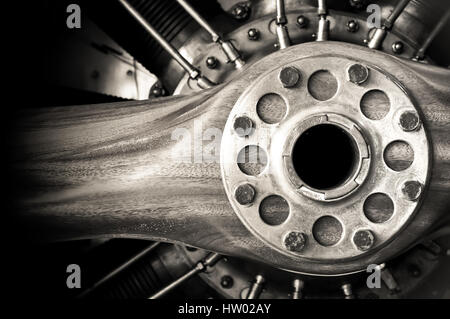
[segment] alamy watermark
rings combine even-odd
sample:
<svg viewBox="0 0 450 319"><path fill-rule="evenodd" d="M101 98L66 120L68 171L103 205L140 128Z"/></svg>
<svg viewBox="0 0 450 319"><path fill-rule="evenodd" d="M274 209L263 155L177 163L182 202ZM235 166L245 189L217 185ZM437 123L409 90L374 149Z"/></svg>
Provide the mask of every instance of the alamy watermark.
<svg viewBox="0 0 450 319"><path fill-rule="evenodd" d="M172 160L176 162L187 163L220 163L220 154L223 132L224 131L218 128L210 127L205 129L202 120L194 120L193 127L189 129L185 128L177 128L172 131L171 140L176 141L170 155ZM266 155L263 149L257 147L252 151L238 156L235 162L240 163L259 163ZM267 140L271 133L269 129L261 128L257 130L252 129L248 132L238 128L235 132L239 135L252 135L252 139L257 140ZM240 151L235 149L234 142L229 145L223 145L227 152Z"/></svg>
<svg viewBox="0 0 450 319"><path fill-rule="evenodd" d="M66 271L69 274L66 279L66 284L69 289L77 288L81 288L81 269L79 265L75 264L71 264L67 266Z"/></svg>
<svg viewBox="0 0 450 319"><path fill-rule="evenodd" d="M379 5L375 4L369 4L366 9L367 13L371 13L370 14L367 19L367 25L369 29L376 28L381 28L381 8Z"/></svg>
<svg viewBox="0 0 450 319"><path fill-rule="evenodd" d="M367 277L366 284L369 289L374 289L374 288L378 289L381 288L381 265L371 264L367 267L366 272L371 274Z"/></svg>
<svg viewBox="0 0 450 319"><path fill-rule="evenodd" d="M67 16L66 22L67 28L72 29L77 28L75 29L80 29L81 27L81 9L79 5L77 4L69 4L66 9L66 12L69 13L68 18Z"/></svg>

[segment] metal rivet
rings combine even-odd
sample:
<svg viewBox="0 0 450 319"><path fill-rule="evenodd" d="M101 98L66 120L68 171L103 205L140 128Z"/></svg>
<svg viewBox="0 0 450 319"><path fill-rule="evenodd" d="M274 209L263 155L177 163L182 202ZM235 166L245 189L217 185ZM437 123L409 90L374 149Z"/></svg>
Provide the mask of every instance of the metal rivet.
<svg viewBox="0 0 450 319"><path fill-rule="evenodd" d="M373 247L373 246L375 242L375 237L371 230L360 230L355 233L353 237L353 241L357 248L362 251L366 251Z"/></svg>
<svg viewBox="0 0 450 319"><path fill-rule="evenodd" d="M406 181L402 186L401 191L405 198L411 201L415 201L418 200L422 192L422 185L420 182L416 181Z"/></svg>
<svg viewBox="0 0 450 319"><path fill-rule="evenodd" d="M347 22L347 31L353 33L358 31L359 29L359 25L355 20L351 20Z"/></svg>
<svg viewBox="0 0 450 319"><path fill-rule="evenodd" d="M253 28L252 28L250 29L249 29L247 33L248 35L248 39L254 41L258 40L260 35L259 31L257 29Z"/></svg>
<svg viewBox="0 0 450 319"><path fill-rule="evenodd" d="M247 205L252 203L255 197L256 192L254 188L249 184L244 184L239 186L238 186L236 190L235 191L235 197L237 202L242 205Z"/></svg>
<svg viewBox="0 0 450 319"><path fill-rule="evenodd" d="M249 17L250 9L247 5L243 4L237 4L232 10L232 16L237 20L244 20L248 18Z"/></svg>
<svg viewBox="0 0 450 319"><path fill-rule="evenodd" d="M233 127L238 136L243 137L245 137L249 136L253 133L254 129L254 124L252 120L248 117L246 116L240 116L235 119Z"/></svg>
<svg viewBox="0 0 450 319"><path fill-rule="evenodd" d="M396 54L401 54L403 52L404 48L404 46L402 42L400 41L396 41L398 42L394 42L392 46L392 51Z"/></svg>
<svg viewBox="0 0 450 319"><path fill-rule="evenodd" d="M297 23L300 29L301 28L306 28L308 26L309 22L308 18L302 15L301 15L297 17Z"/></svg>
<svg viewBox="0 0 450 319"><path fill-rule="evenodd" d="M409 132L417 130L420 126L420 121L419 117L417 113L413 111L406 111L400 115L399 124L403 131Z"/></svg>
<svg viewBox="0 0 450 319"><path fill-rule="evenodd" d="M217 67L218 66L218 62L217 58L216 58L213 56L208 56L206 60L206 64L208 68L213 69Z"/></svg>
<svg viewBox="0 0 450 319"><path fill-rule="evenodd" d="M350 66L348 70L348 77L350 82L354 83L359 85L363 83L367 80L369 76L369 72L368 68L360 64L355 64L351 66Z"/></svg>
<svg viewBox="0 0 450 319"><path fill-rule="evenodd" d="M279 79L283 86L283 87L288 88L294 87L299 81L300 79L300 73L296 68L292 67L286 67L281 70L279 75Z"/></svg>
<svg viewBox="0 0 450 319"><path fill-rule="evenodd" d="M157 98L166 95L166 91L165 90L162 86L160 82L156 82L151 88L149 94L149 98Z"/></svg>
<svg viewBox="0 0 450 319"><path fill-rule="evenodd" d="M162 89L159 87L154 87L151 92L151 96L155 97L159 97L162 96Z"/></svg>
<svg viewBox="0 0 450 319"><path fill-rule="evenodd" d="M297 252L301 252L304 248L306 244L307 238L306 234L305 234L301 232L296 232L292 231L285 236L284 240L284 244L286 248L290 251Z"/></svg>
<svg viewBox="0 0 450 319"><path fill-rule="evenodd" d="M233 277L226 275L221 278L221 282L220 283L223 288L227 289L232 287L234 283Z"/></svg>

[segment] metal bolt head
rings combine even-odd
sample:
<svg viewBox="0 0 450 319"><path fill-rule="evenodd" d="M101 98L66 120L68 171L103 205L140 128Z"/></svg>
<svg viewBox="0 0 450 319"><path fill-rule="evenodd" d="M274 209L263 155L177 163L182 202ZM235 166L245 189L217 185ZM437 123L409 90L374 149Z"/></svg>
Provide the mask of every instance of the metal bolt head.
<svg viewBox="0 0 450 319"><path fill-rule="evenodd" d="M354 64L348 68L348 78L350 82L354 83L359 85L363 83L368 80L369 74L369 69L366 67L360 64Z"/></svg>
<svg viewBox="0 0 450 319"><path fill-rule="evenodd" d="M392 46L392 51L396 54L401 54L403 52L404 46L402 42L400 41L396 41L398 42L394 42Z"/></svg>
<svg viewBox="0 0 450 319"><path fill-rule="evenodd" d="M149 94L149 98L157 98L166 95L166 91L165 90L162 86L160 82L156 82L151 88Z"/></svg>
<svg viewBox="0 0 450 319"><path fill-rule="evenodd" d="M235 131L239 137L245 137L249 136L253 133L254 129L254 124L252 120L248 117L246 116L240 116L235 119L233 127Z"/></svg>
<svg viewBox="0 0 450 319"><path fill-rule="evenodd" d="M417 130L420 126L420 121L419 117L417 113L413 111L406 111L400 115L399 122L400 127L401 127L403 131L409 132Z"/></svg>
<svg viewBox="0 0 450 319"><path fill-rule="evenodd" d="M357 22L354 20L349 20L347 23L347 31L353 33L358 31L359 30L359 26L358 22Z"/></svg>
<svg viewBox="0 0 450 319"><path fill-rule="evenodd" d="M249 29L247 33L248 35L248 39L254 41L258 40L260 35L258 30L254 28L250 28L252 29Z"/></svg>
<svg viewBox="0 0 450 319"><path fill-rule="evenodd" d="M158 87L154 87L151 92L151 95L154 97L158 97L162 96L162 89Z"/></svg>
<svg viewBox="0 0 450 319"><path fill-rule="evenodd" d="M239 186L238 186L235 191L235 197L237 202L241 205L248 205L252 203L255 197L256 192L254 188L249 184L243 184Z"/></svg>
<svg viewBox="0 0 450 319"><path fill-rule="evenodd" d="M308 18L302 15L301 15L297 17L297 23L300 29L301 28L306 28L308 26L309 22Z"/></svg>
<svg viewBox="0 0 450 319"><path fill-rule="evenodd" d="M279 78L280 81L285 88L291 88L293 87L299 82L300 78L300 72L294 67L285 67L280 71Z"/></svg>
<svg viewBox="0 0 450 319"><path fill-rule="evenodd" d="M213 56L208 56L206 60L206 64L208 68L213 69L217 67L218 66L218 62L217 58L216 58Z"/></svg>
<svg viewBox="0 0 450 319"><path fill-rule="evenodd" d="M247 5L243 4L237 4L232 10L232 14L235 19L238 20L244 20L248 18L250 13L250 9Z"/></svg>
<svg viewBox="0 0 450 319"><path fill-rule="evenodd" d="M307 237L305 233L292 231L285 236L284 240L284 244L286 248L290 251L297 252L302 252L306 245Z"/></svg>
<svg viewBox="0 0 450 319"><path fill-rule="evenodd" d="M353 237L353 241L357 248L362 251L366 251L370 249L374 245L375 241L375 237L372 231L368 230L360 230L355 233Z"/></svg>
<svg viewBox="0 0 450 319"><path fill-rule="evenodd" d="M223 276L222 275L221 282L221 286L226 289L231 288L233 285L234 281L232 277L227 275Z"/></svg>
<svg viewBox="0 0 450 319"><path fill-rule="evenodd" d="M407 181L402 185L401 189L403 196L407 199L411 201L415 201L418 200L422 192L422 188L423 188L421 183L417 181Z"/></svg>

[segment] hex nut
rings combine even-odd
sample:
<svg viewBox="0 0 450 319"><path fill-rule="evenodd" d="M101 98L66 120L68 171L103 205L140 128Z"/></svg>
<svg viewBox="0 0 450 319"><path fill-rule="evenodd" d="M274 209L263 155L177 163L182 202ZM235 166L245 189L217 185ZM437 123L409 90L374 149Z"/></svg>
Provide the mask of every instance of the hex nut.
<svg viewBox="0 0 450 319"><path fill-rule="evenodd" d="M305 247L307 241L307 237L304 233L292 231L285 236L284 240L284 244L286 248L290 251L297 252L302 252Z"/></svg>
<svg viewBox="0 0 450 319"><path fill-rule="evenodd" d="M249 136L253 133L254 129L254 124L252 120L249 117L245 116L240 116L236 118L234 122L233 127L237 135L241 137L245 137Z"/></svg>
<svg viewBox="0 0 450 319"><path fill-rule="evenodd" d="M280 81L285 88L291 88L293 87L299 82L300 78L300 72L294 67L285 67L280 71L279 78Z"/></svg>
<svg viewBox="0 0 450 319"><path fill-rule="evenodd" d="M399 124L403 131L409 132L417 130L420 126L420 121L419 117L417 113L413 111L408 111L404 112L400 115Z"/></svg>
<svg viewBox="0 0 450 319"><path fill-rule="evenodd" d="M410 201L414 201L418 200L422 192L422 185L420 182L416 181L406 181L402 186L401 190L404 197Z"/></svg>
<svg viewBox="0 0 450 319"><path fill-rule="evenodd" d="M362 83L366 82L369 76L369 69L366 67L360 64L354 64L348 68L348 77L349 81L358 85L362 84Z"/></svg>
<svg viewBox="0 0 450 319"><path fill-rule="evenodd" d="M373 246L375 242L375 237L372 231L368 230L360 230L355 233L353 237L353 241L357 248L362 251L366 251L373 247Z"/></svg>
<svg viewBox="0 0 450 319"><path fill-rule="evenodd" d="M243 184L239 186L238 186L235 191L235 197L237 202L241 205L247 205L251 204L254 200L256 193L254 187L249 184Z"/></svg>

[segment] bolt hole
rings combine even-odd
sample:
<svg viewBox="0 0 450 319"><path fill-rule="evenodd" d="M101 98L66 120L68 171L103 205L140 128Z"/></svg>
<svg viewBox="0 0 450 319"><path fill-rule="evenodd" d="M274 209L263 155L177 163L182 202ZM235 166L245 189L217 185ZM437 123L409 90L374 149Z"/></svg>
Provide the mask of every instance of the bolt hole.
<svg viewBox="0 0 450 319"><path fill-rule="evenodd" d="M335 218L331 216L325 216L320 218L314 223L313 228L313 235L315 239L320 245L325 246L330 246L334 245L339 242L342 236L343 229L341 223Z"/></svg>
<svg viewBox="0 0 450 319"><path fill-rule="evenodd" d="M260 216L263 221L267 224L273 226L279 225L283 223L288 218L290 209L288 204L286 200L282 197L277 195L272 195L263 199L260 205L259 210Z"/></svg>
<svg viewBox="0 0 450 319"><path fill-rule="evenodd" d="M394 206L393 202L389 196L383 193L374 193L369 196L365 201L363 206L363 210L365 215L371 222L376 223L383 223L387 221L392 217L394 210Z"/></svg>
<svg viewBox="0 0 450 319"><path fill-rule="evenodd" d="M394 141L387 146L384 152L384 161L388 167L395 171L401 171L405 170L411 166L414 160L414 152L410 145L403 141Z"/></svg>
<svg viewBox="0 0 450 319"><path fill-rule="evenodd" d="M269 93L260 98L257 104L257 113L261 120L268 124L275 124L280 122L284 117L287 111L287 107L285 102L281 96L277 94L273 93Z"/></svg>
<svg viewBox="0 0 450 319"><path fill-rule="evenodd" d="M252 176L257 176L263 171L267 164L267 155L265 151L261 147L254 145L248 145L241 150L238 155L237 162L239 168L244 174Z"/></svg>
<svg viewBox="0 0 450 319"><path fill-rule="evenodd" d="M325 101L331 99L336 93L338 88L338 84L336 79L329 71L321 70L316 72L311 75L308 81L308 90L311 95L317 100L321 101Z"/></svg>
<svg viewBox="0 0 450 319"><path fill-rule="evenodd" d="M379 90L373 90L366 92L360 103L360 107L362 112L364 116L372 120L381 120L386 116L389 111L390 107L390 102L388 97L383 91Z"/></svg>

